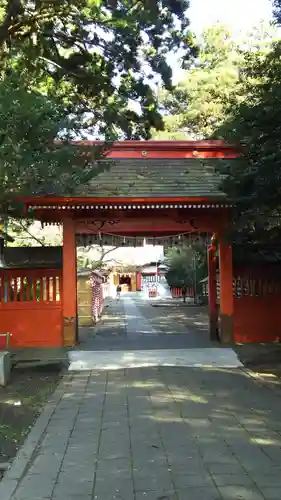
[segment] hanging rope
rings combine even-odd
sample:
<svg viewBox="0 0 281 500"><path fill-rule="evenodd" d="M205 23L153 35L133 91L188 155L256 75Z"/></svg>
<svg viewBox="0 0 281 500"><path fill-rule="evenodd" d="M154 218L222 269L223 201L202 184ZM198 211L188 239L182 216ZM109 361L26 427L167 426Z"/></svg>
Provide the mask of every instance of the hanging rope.
<svg viewBox="0 0 281 500"><path fill-rule="evenodd" d="M76 240L78 246L84 246L84 247L96 244L100 246L127 247L132 247L148 245L159 246L157 245L166 247L180 245L183 243L193 244L195 243L204 245L204 246L209 244L209 237L205 234L185 232L171 235L144 238L142 237L130 237L123 235L118 235L111 233L100 233L77 235Z"/></svg>

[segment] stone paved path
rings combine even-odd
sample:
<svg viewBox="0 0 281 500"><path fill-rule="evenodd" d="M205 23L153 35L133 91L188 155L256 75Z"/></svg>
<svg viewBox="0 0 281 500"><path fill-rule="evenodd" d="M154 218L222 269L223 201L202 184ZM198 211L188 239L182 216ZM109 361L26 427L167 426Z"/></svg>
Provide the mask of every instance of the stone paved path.
<svg viewBox="0 0 281 500"><path fill-rule="evenodd" d="M211 343L205 332L197 331L170 318L170 308L166 312L166 318L162 313L160 321L154 322L149 314L153 308L148 301L144 301L132 294L124 297L121 303L114 299L107 309L103 320L99 326L96 337L84 335L82 343L77 349L69 354L70 362L70 370L81 370L131 368L146 366L205 366L234 367L240 366L240 362L233 349Z"/></svg>
<svg viewBox="0 0 281 500"><path fill-rule="evenodd" d="M167 310L166 316L162 314L160 321L154 321L153 314L153 309L150 304L137 297L132 298L126 296L120 303L113 299L109 307L105 309L104 315L104 319L99 325L97 329L97 337L92 336L90 330L83 333L81 345L82 349L87 350L102 350L161 349L190 348L207 347L213 347L208 338L207 332L197 332L175 321L173 317L170 320L171 309Z"/></svg>
<svg viewBox="0 0 281 500"><path fill-rule="evenodd" d="M242 369L164 367L105 371L96 371L67 374L32 430L24 447L0 486L0 500L189 500L281 500L281 393L258 382Z"/></svg>

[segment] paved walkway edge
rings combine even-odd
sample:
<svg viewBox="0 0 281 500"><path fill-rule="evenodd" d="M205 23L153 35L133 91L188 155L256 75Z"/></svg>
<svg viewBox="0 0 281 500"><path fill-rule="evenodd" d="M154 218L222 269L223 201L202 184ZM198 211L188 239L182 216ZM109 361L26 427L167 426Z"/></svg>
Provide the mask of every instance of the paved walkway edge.
<svg viewBox="0 0 281 500"><path fill-rule="evenodd" d="M31 429L24 443L19 450L10 467L0 482L0 499L7 500L12 500L13 495L20 482L44 436L45 431L54 412L64 393L64 385L71 380L72 376L68 374L65 374L53 394L43 408L42 411Z"/></svg>
<svg viewBox="0 0 281 500"><path fill-rule="evenodd" d="M169 367L174 366L178 366L200 368L209 368L213 367L220 368L239 368L243 366L233 348L207 348L205 349L183 349L157 350L119 351L69 351L69 371L83 371L96 370L103 371L133 368L165 366Z"/></svg>

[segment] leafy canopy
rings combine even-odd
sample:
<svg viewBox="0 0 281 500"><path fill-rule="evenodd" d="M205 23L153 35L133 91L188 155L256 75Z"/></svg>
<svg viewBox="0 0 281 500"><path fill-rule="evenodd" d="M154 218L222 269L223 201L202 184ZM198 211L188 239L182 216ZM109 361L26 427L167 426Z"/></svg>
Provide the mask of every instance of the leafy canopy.
<svg viewBox="0 0 281 500"><path fill-rule="evenodd" d="M171 70L166 61L167 54L181 49L183 61L189 59L196 51L194 41L188 28L188 21L186 14L189 4L188 0L157 0L153 2L146 0L31 0L27 2L23 0L3 0L0 9L0 70L4 75L10 70L21 72L22 76L29 88L38 90L46 95L59 97L70 112L82 119L83 127L95 136L113 139L122 137L131 139L149 138L151 126L161 130L163 125L153 87L155 80L162 81L166 89L171 89Z"/></svg>
<svg viewBox="0 0 281 500"><path fill-rule="evenodd" d="M74 194L78 185L85 185L98 173L92 166L94 160L102 154L102 148L94 148L83 155L70 142L75 137L94 137L111 141L117 138L149 138L151 127L162 128L162 121L154 91L155 80L161 80L166 88L171 88L171 70L166 61L167 53L180 49L184 60L189 58L195 51L194 43L188 28L186 13L189 3L185 0L140 1L90 0L3 0L0 5L0 209L5 212L11 201L22 196L47 194L68 195ZM59 138L64 142L58 147L54 146L54 141Z"/></svg>
<svg viewBox="0 0 281 500"><path fill-rule="evenodd" d="M183 245L169 248L166 253L166 263L168 267L166 277L167 281L170 286L183 288L187 287L199 290L200 281L207 275L207 270L206 249L194 244L195 245Z"/></svg>
<svg viewBox="0 0 281 500"><path fill-rule="evenodd" d="M101 148L91 148L84 157L78 147L71 144L71 139L76 135L79 124L71 118L63 105L57 99L44 97L39 92L26 90L14 76L5 78L0 84L0 208L2 212L6 212L15 199L23 196L74 193L78 185L86 183L93 175L92 161L101 154ZM60 136L61 144L57 145L55 141Z"/></svg>
<svg viewBox="0 0 281 500"><path fill-rule="evenodd" d="M194 64L190 65L183 80L176 86L172 93L164 91L159 95L164 115L165 131L155 132L155 138L184 139L207 139L211 137L217 128L221 126L232 112L231 107L237 103L237 88L239 84L240 72L244 65L245 58L253 51L262 51L266 49L275 35L275 28L262 24L248 33L247 40L235 40L232 34L225 26L218 24L212 26L204 31L199 42L199 54Z"/></svg>
<svg viewBox="0 0 281 500"><path fill-rule="evenodd" d="M242 240L246 238L254 242L279 243L281 231L280 225L281 205L281 129L280 124L281 102L281 42L276 42L269 54L256 52L248 55L243 70L240 75L238 99L227 120L218 130L216 135L223 138L227 141L243 145L240 161L234 170L229 171L223 187L227 194L235 201L234 219L236 223L235 228L238 232L236 239L240 236Z"/></svg>

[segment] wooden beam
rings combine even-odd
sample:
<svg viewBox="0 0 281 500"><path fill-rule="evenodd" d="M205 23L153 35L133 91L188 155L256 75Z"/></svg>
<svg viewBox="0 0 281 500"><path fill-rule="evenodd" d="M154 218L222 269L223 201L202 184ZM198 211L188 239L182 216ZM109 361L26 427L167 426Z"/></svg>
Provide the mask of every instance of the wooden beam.
<svg viewBox="0 0 281 500"><path fill-rule="evenodd" d="M77 271L76 252L75 229L75 221L67 217L63 222L63 272L62 295L62 310L63 332L63 340L65 346L72 346L76 344L78 338L77 307Z"/></svg>
<svg viewBox="0 0 281 500"><path fill-rule="evenodd" d="M222 343L230 343L234 342L234 327L233 314L234 310L233 287L233 269L232 246L224 240L224 234L219 234L219 258L220 280L220 339Z"/></svg>
<svg viewBox="0 0 281 500"><path fill-rule="evenodd" d="M213 237L212 244L208 249L207 257L208 259L208 292L209 314L209 324L210 340L218 340L218 320L217 297L217 288L216 257L216 252L215 241Z"/></svg>

